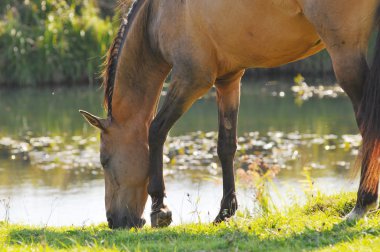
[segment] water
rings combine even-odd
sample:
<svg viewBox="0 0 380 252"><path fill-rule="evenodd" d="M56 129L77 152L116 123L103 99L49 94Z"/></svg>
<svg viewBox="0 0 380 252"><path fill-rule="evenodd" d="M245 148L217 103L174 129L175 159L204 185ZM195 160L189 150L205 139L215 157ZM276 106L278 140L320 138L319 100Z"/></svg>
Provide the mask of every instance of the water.
<svg viewBox="0 0 380 252"><path fill-rule="evenodd" d="M287 161L270 185L270 192L277 207L302 201L308 183L305 179L305 169L312 179L315 188L327 193L356 190L357 182L349 180L349 165L355 158L355 149L345 150L339 147L342 134L358 134L351 106L347 97L329 98L320 99L313 98L299 105L289 89L289 81L267 82L257 80L255 84L245 83L243 87L238 131L243 141L249 140L248 132L258 131L263 139L267 139L268 132L299 132L299 136L306 134L324 137L334 133L340 140L338 145L334 139L335 150L329 150L328 140L321 144L310 143L311 139L303 144L297 144L290 149L298 153L297 157ZM63 166L59 163L55 166L43 166L25 161L17 157L0 155L0 198L3 202L0 206L0 219L9 218L11 222L44 225L85 225L105 221L104 199L104 184L101 170L98 166L88 167L82 164L75 168ZM79 88L66 89L56 88L14 90L0 90L0 137L9 136L13 139L23 139L27 136L59 136L63 139L65 148L73 142L73 136L83 136L87 139L94 138L88 145L96 159L97 131L86 124L77 109L84 109L98 115L102 115L101 101L102 91L95 88ZM222 193L222 185L219 167L207 168L210 164L202 164L196 169L187 164L188 160L194 160L188 154L180 170L174 165L167 165L166 174L167 191L168 195L167 202L173 211L174 223L201 221L210 221L216 216ZM196 131L208 132L217 130L217 109L213 97L198 101L170 132L171 137L187 135ZM238 199L241 209L245 208L253 212L258 210L252 180L238 176ZM61 152L55 158L65 159L68 152ZM240 150L238 167L242 164L241 159L243 150ZM286 92L284 97L274 96L282 91ZM273 154L283 156L283 150ZM148 219L149 214L147 210L144 215ZM216 162L214 155L210 162Z"/></svg>

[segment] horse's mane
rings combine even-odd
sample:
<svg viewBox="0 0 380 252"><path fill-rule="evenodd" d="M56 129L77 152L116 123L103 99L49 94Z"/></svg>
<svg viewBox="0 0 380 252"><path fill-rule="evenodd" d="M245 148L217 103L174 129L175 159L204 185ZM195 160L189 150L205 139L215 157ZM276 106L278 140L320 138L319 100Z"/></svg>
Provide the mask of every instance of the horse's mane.
<svg viewBox="0 0 380 252"><path fill-rule="evenodd" d="M106 59L104 63L104 69L102 75L103 79L104 95L104 99L103 103L109 117L113 116L112 115L112 99L114 87L118 61L124 42L133 19L145 0L134 0L132 3L127 15L123 14L122 17L122 21L118 31L117 35L114 39L110 48L107 54ZM121 2L119 3L122 5L125 3Z"/></svg>

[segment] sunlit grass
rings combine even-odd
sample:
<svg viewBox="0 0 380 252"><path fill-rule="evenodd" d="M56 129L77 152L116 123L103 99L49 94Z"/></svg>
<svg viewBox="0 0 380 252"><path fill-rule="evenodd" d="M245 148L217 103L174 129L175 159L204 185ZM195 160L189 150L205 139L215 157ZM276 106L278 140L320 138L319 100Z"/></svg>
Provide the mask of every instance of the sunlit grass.
<svg viewBox="0 0 380 252"><path fill-rule="evenodd" d="M0 225L0 242L4 245L2 249L16 251L57 250L96 251L104 250L149 251L208 251L212 250L221 251L290 251L313 250L339 251L350 250L375 250L380 249L380 216L377 212L370 214L368 222L346 223L341 218L354 206L354 194L341 194L332 197L320 196L313 199L303 207L295 206L277 213L266 214L258 218L247 217L241 214L229 222L217 226L210 224L189 224L176 226L163 229L153 229L147 226L141 230L110 230L104 225L85 227L44 228L2 223Z"/></svg>

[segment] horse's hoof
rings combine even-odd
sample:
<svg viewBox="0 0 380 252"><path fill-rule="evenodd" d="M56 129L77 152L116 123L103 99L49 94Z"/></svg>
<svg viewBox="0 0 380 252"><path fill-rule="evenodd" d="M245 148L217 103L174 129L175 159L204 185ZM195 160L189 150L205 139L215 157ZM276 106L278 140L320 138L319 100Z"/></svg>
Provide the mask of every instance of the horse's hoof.
<svg viewBox="0 0 380 252"><path fill-rule="evenodd" d="M378 208L378 202L375 202L375 203L365 206L367 207L363 207L355 206L354 208L349 214L344 217L344 220L351 222L357 221L361 219L367 220L366 215L372 210L374 210Z"/></svg>
<svg viewBox="0 0 380 252"><path fill-rule="evenodd" d="M233 216L238 208L238 206L235 194L232 194L229 199L223 199L221 205L221 209L219 213L215 219L214 218L213 224L218 224L222 222L227 221Z"/></svg>
<svg viewBox="0 0 380 252"><path fill-rule="evenodd" d="M344 220L348 222L355 222L361 219L362 219L366 220L366 216L367 212L363 209L359 207L355 207L349 214L344 217Z"/></svg>
<svg viewBox="0 0 380 252"><path fill-rule="evenodd" d="M151 220L151 225L153 228L157 228L166 227L170 225L172 221L172 212L167 208L169 207L165 206L164 207L156 211L154 211L150 214Z"/></svg>
<svg viewBox="0 0 380 252"><path fill-rule="evenodd" d="M216 225L228 220L230 218L228 217L219 215L214 219L213 224Z"/></svg>
<svg viewBox="0 0 380 252"><path fill-rule="evenodd" d="M368 212L377 208L378 207L378 203L376 202L372 204L365 207L363 207L355 206L353 210L347 215L346 215L344 219L349 222L357 221L361 219L362 219L366 220L366 216Z"/></svg>
<svg viewBox="0 0 380 252"><path fill-rule="evenodd" d="M223 210L220 211L220 212L215 219L214 218L213 224L218 224L222 222L227 221L234 215L235 211L235 210L230 211L232 210L223 209Z"/></svg>

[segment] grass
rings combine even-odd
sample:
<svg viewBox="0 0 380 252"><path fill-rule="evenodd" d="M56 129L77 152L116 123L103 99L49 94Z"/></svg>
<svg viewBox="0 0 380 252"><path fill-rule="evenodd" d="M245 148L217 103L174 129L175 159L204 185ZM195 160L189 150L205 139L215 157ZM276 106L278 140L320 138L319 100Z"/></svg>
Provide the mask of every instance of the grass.
<svg viewBox="0 0 380 252"><path fill-rule="evenodd" d="M0 224L0 239L1 249L9 251L37 251L41 250L50 251L58 250L63 251L115 251L119 250L128 251L308 251L312 250L321 251L380 251L380 213L371 213L367 222L362 220L356 223L346 223L341 219L354 206L354 194L341 194L333 196L318 196L304 206L294 206L280 213L270 213L257 218L248 217L239 215L229 222L216 226L209 224L192 224L182 225L161 229L153 229L147 226L141 230L110 230L104 225L85 227L65 227L59 228L49 227L45 228L3 223Z"/></svg>

